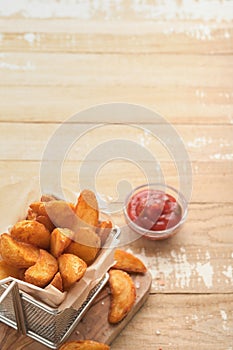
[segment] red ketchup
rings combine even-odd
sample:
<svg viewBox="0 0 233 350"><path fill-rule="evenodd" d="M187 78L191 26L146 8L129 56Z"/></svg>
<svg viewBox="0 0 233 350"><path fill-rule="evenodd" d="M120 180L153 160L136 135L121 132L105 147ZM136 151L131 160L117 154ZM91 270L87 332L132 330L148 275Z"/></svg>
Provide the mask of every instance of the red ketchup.
<svg viewBox="0 0 233 350"><path fill-rule="evenodd" d="M127 207L127 211L129 216L131 220L141 227L145 229L156 231L162 231L173 227L178 224L182 217L182 211L181 207L177 202L175 198L169 194L159 190L142 190L131 197Z"/></svg>

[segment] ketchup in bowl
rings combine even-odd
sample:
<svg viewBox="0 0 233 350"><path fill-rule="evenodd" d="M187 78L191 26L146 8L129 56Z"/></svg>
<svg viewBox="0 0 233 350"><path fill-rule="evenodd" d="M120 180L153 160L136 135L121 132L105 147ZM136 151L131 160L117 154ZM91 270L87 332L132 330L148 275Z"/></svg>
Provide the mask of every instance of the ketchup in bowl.
<svg viewBox="0 0 233 350"><path fill-rule="evenodd" d="M136 224L144 229L154 231L163 231L171 228L177 225L181 221L182 217L182 209L180 205L172 195L160 190L154 189L145 189L140 191L133 194L128 203L126 208L129 218Z"/></svg>

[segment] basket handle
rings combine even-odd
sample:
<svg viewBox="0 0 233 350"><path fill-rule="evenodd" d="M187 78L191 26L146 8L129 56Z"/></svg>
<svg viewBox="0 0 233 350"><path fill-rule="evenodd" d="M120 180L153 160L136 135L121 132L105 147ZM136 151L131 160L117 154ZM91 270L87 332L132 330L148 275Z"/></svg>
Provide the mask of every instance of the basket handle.
<svg viewBox="0 0 233 350"><path fill-rule="evenodd" d="M17 326L17 331L25 335L27 331L25 320L22 303L19 291L18 284L15 280L13 280L6 289L3 293L0 298L0 305L8 295L10 293L12 294L12 298L15 315Z"/></svg>

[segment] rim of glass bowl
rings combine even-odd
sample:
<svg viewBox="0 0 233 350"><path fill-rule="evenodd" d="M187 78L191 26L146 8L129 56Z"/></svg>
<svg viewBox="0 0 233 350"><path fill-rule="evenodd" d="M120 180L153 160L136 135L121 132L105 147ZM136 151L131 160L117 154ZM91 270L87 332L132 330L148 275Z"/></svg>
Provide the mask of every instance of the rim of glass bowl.
<svg viewBox="0 0 233 350"><path fill-rule="evenodd" d="M147 235L158 236L169 235L167 234L172 233L184 223L187 217L188 209L188 204L186 199L182 193L173 187L169 185L158 183L147 183L149 184L144 184L137 187L132 190L126 197L124 204L123 211L128 225L137 232L139 232L143 235ZM180 221L174 226L170 228L163 230L159 231L155 231L143 228L133 222L129 216L127 211L127 207L130 199L135 193L144 188L153 189L152 187L158 187L158 189L163 188L163 192L166 193L164 189L168 189L172 191L177 195L176 199L181 206L182 212L182 217Z"/></svg>

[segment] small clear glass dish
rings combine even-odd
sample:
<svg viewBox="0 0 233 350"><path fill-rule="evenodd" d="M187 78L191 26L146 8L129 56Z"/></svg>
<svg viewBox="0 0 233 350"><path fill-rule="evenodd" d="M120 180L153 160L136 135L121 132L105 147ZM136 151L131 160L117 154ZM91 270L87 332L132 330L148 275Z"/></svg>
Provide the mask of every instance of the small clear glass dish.
<svg viewBox="0 0 233 350"><path fill-rule="evenodd" d="M170 237L177 233L187 218L188 208L187 201L182 193L171 186L165 184L155 183L150 183L139 186L132 190L126 198L123 209L126 222L131 229L137 233L151 240L162 240ZM132 208L136 201L136 207L139 205L137 201L139 196L144 197L144 205L146 203L146 207L141 211L137 218L132 219ZM160 223L163 217L170 217L166 213L168 204L164 203L169 203L174 200L175 198L174 204L170 204L174 209L173 217L176 216L176 219L172 221L171 219L163 220L168 224L161 225L162 229L158 229ZM160 206L159 212L155 216L153 223L148 225L145 210L152 209L157 205ZM170 216L172 213L172 209L170 209ZM136 213L137 208L133 209ZM155 199L157 195L158 199Z"/></svg>

